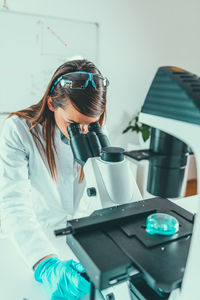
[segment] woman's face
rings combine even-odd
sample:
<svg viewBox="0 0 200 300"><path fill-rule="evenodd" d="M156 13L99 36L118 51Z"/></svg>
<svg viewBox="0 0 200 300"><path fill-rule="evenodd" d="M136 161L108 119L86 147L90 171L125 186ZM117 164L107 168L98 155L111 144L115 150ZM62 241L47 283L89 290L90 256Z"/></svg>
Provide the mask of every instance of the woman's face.
<svg viewBox="0 0 200 300"><path fill-rule="evenodd" d="M73 107L75 106L72 105L70 100L69 100L65 108L58 107L56 110L52 108L51 103L49 106L49 102L48 100L48 105L50 110L54 111L54 115L56 124L58 127L67 138L69 139L69 135L67 131L67 126L72 123L79 123L82 131L85 135L88 131L88 125L93 122L95 122L99 120L100 116L96 117L89 117L82 114Z"/></svg>

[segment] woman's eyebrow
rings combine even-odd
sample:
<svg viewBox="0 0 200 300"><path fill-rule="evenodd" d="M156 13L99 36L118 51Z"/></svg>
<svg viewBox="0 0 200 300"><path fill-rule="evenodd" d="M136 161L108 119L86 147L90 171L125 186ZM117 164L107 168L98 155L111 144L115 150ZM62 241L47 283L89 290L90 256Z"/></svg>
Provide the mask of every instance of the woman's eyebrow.
<svg viewBox="0 0 200 300"><path fill-rule="evenodd" d="M69 119L66 120L73 123L78 123L76 121Z"/></svg>

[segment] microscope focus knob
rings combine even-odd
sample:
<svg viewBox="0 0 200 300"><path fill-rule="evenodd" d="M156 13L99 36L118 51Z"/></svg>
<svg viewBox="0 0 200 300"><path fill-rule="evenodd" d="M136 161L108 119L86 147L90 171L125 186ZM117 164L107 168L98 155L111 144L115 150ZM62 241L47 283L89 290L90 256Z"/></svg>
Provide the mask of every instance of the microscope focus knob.
<svg viewBox="0 0 200 300"><path fill-rule="evenodd" d="M123 148L117 147L104 147L103 149L102 147L101 158L103 161L112 162L119 162L124 160L124 154L125 150Z"/></svg>
<svg viewBox="0 0 200 300"><path fill-rule="evenodd" d="M88 197L92 197L96 196L97 192L96 193L96 188L94 187L89 187L91 188L87 188L87 193Z"/></svg>

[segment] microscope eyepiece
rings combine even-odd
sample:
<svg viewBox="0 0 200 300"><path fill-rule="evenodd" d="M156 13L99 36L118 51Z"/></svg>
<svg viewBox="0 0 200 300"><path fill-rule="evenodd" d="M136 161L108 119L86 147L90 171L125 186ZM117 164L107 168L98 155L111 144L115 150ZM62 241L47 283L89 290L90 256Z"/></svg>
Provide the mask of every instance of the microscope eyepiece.
<svg viewBox="0 0 200 300"><path fill-rule="evenodd" d="M102 130L100 125L99 122L92 122L94 123L90 123L88 126L88 130L91 131L93 131L97 133L102 133Z"/></svg>
<svg viewBox="0 0 200 300"><path fill-rule="evenodd" d="M104 134L102 129L99 123L100 122L93 122L88 125L88 128L89 132L95 132L98 138L102 148L105 147L109 147L110 145L110 143L107 136Z"/></svg>
<svg viewBox="0 0 200 300"><path fill-rule="evenodd" d="M74 157L79 164L83 166L89 157L92 157L92 154L88 143L87 136L81 132L80 124L76 123L71 123L73 124L68 125L67 130L69 134L70 138L70 144Z"/></svg>
<svg viewBox="0 0 200 300"><path fill-rule="evenodd" d="M72 137L82 133L81 131L80 124L76 123L72 123L68 125L67 130L69 134L70 138L72 138Z"/></svg>
<svg viewBox="0 0 200 300"><path fill-rule="evenodd" d="M79 123L72 123L68 125L67 130L69 134L70 139L70 143L73 154L76 161L83 166L86 162L88 158L93 157L98 157L101 155L101 151L103 147L107 147L111 144L110 143L106 135L104 134L100 125L98 122L93 122L88 125L88 130L89 130L87 134L83 134Z"/></svg>

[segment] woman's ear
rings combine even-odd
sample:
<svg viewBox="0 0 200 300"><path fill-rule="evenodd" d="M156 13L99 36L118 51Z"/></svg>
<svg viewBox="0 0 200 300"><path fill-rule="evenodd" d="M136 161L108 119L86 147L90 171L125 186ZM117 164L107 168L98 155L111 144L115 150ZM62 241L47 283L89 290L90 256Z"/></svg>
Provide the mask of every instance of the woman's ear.
<svg viewBox="0 0 200 300"><path fill-rule="evenodd" d="M54 112L55 110L52 105L52 100L51 96L48 96L47 99L47 104L49 109Z"/></svg>

